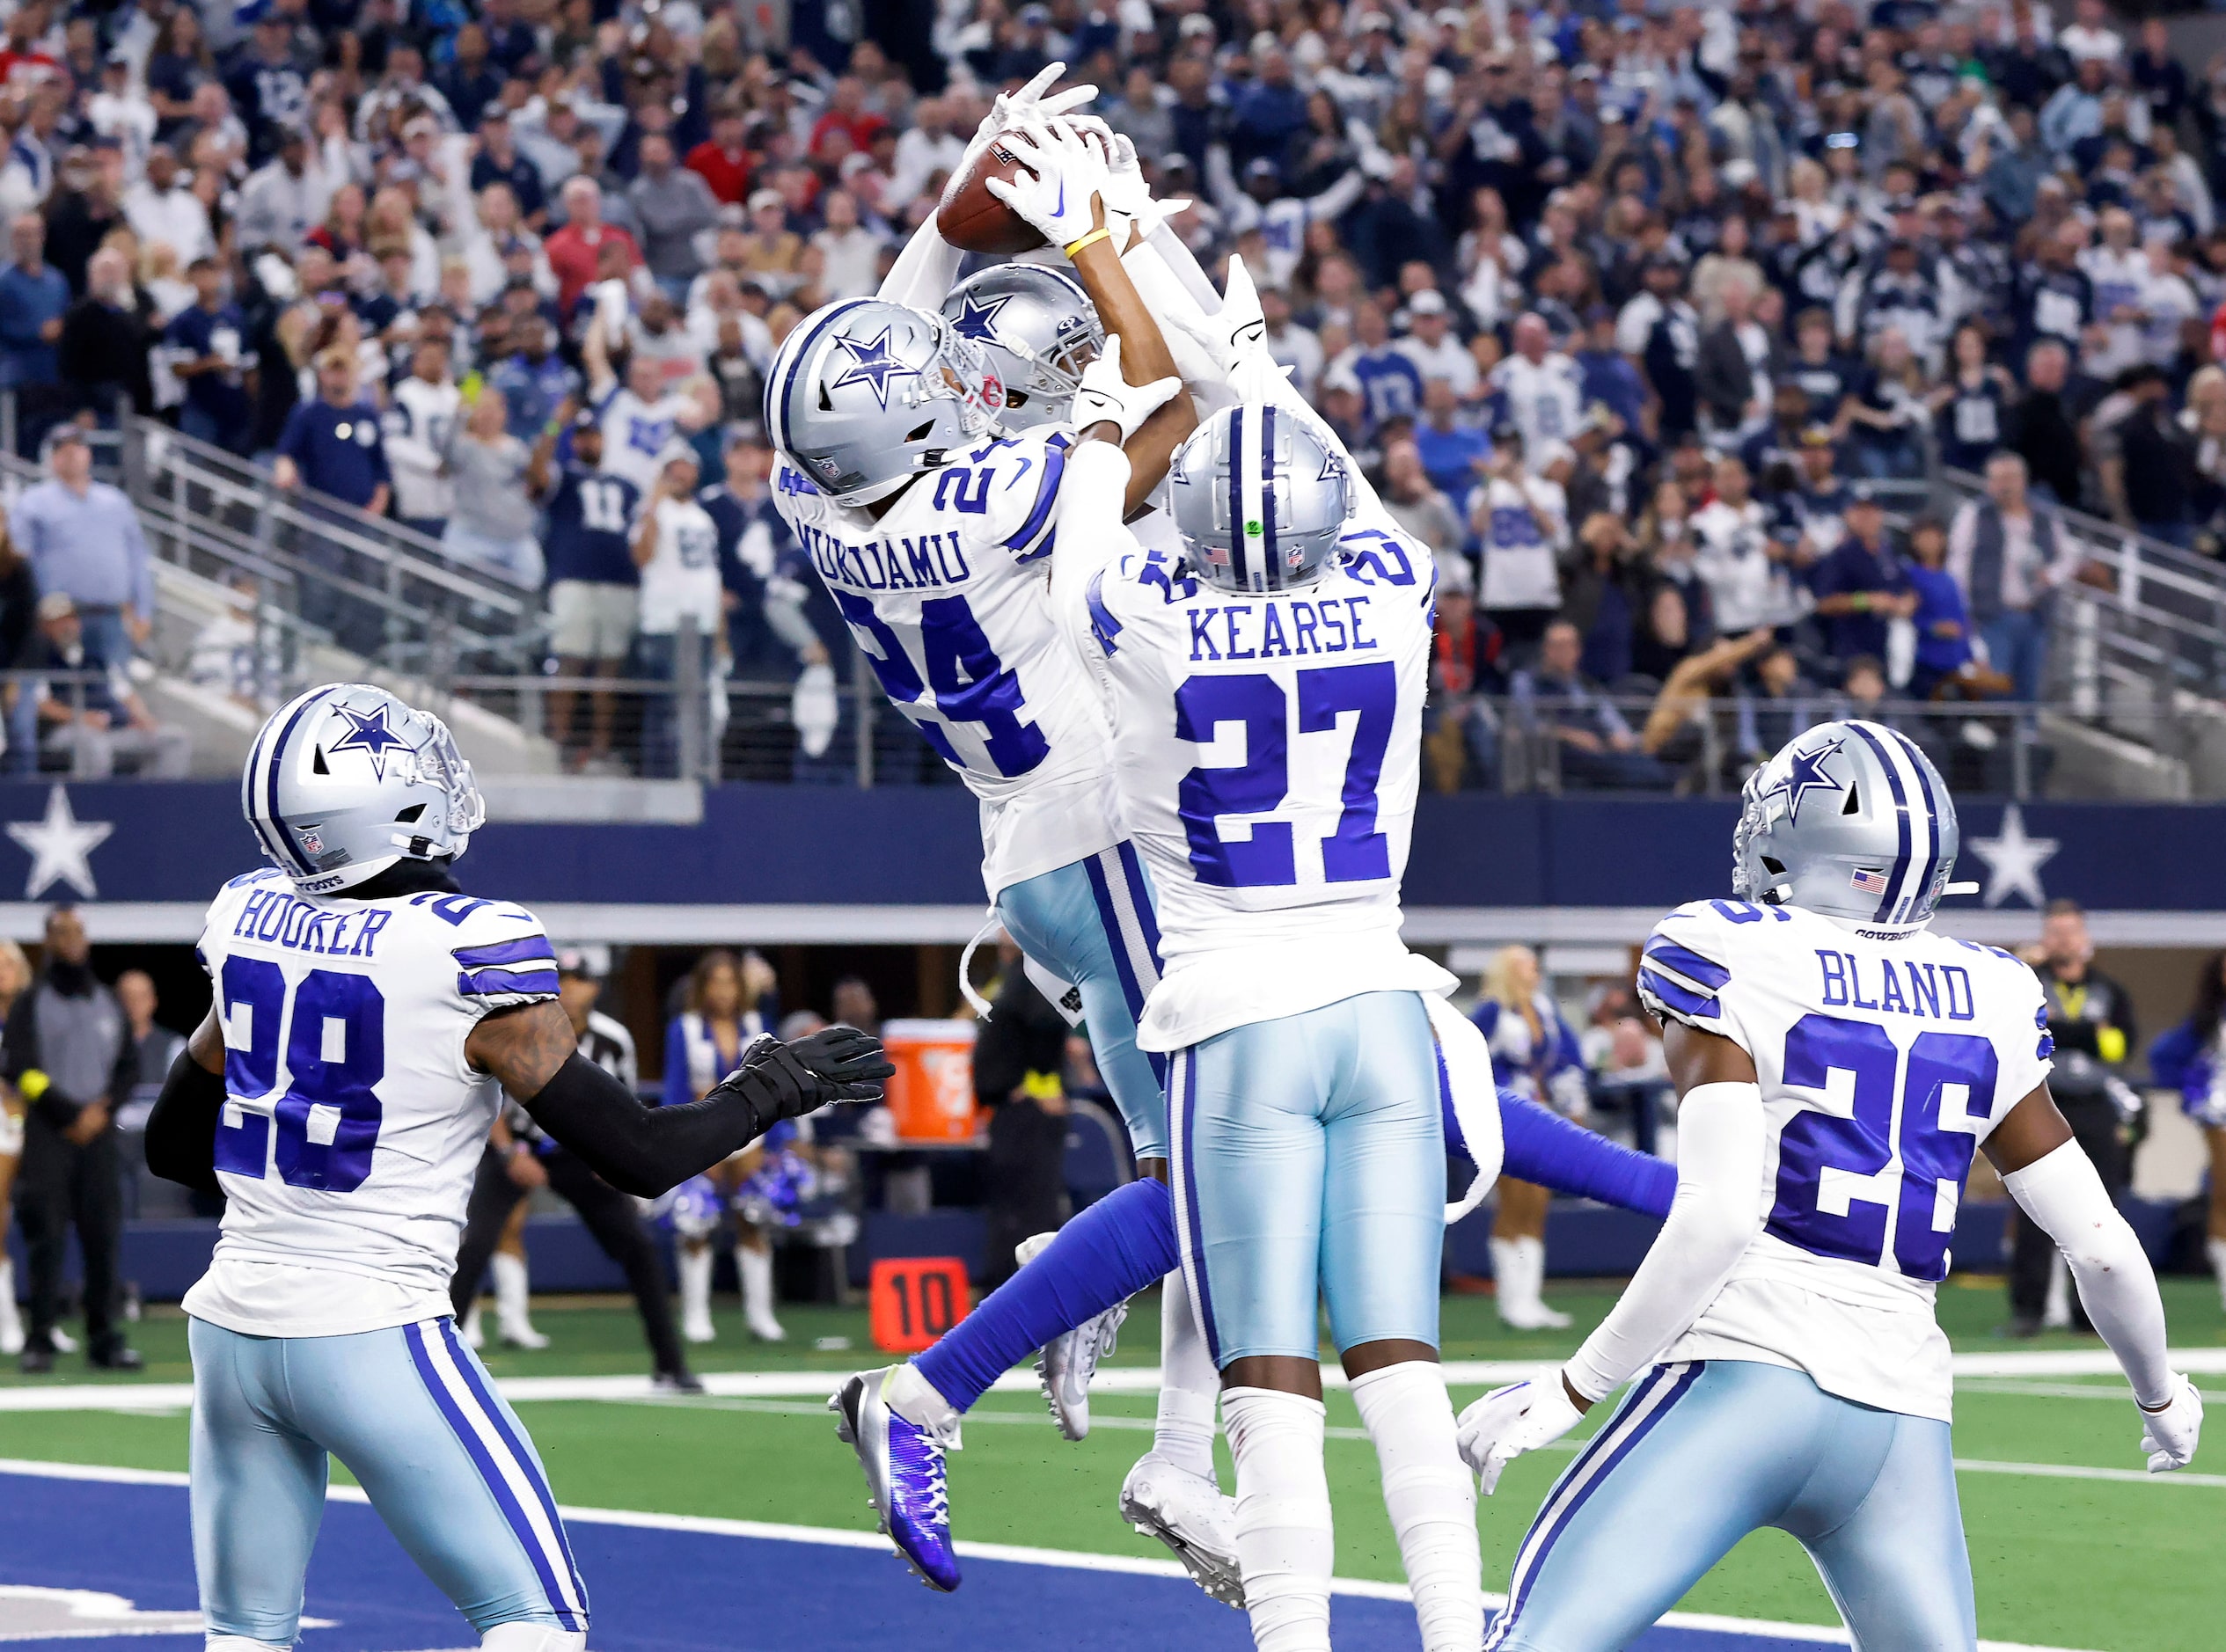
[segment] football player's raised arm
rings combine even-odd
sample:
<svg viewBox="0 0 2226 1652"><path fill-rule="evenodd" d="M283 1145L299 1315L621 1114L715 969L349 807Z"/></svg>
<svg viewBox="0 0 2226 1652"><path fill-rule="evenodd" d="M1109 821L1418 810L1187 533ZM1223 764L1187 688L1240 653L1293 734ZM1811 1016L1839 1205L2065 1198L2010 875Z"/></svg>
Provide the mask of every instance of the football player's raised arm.
<svg viewBox="0 0 2226 1652"><path fill-rule="evenodd" d="M215 1135L227 1093L223 1081L224 1048L221 1027L213 1006L176 1057L147 1122L144 1146L149 1170L160 1177L199 1191L221 1192L214 1167Z"/></svg>
<svg viewBox="0 0 2226 1652"><path fill-rule="evenodd" d="M546 1131L619 1191L651 1198L721 1162L783 1119L795 1118L836 1100L880 1100L880 1081L893 1073L877 1039L840 1025L790 1045L763 1036L744 1049L741 1065L699 1101L650 1108L617 1078L578 1053L569 1018L554 999L544 999L494 1012L480 1020L466 1042L465 1056L474 1068L495 1077Z"/></svg>
<svg viewBox="0 0 2226 1652"><path fill-rule="evenodd" d="M1122 362L1127 384L1140 387L1164 378L1182 376L1164 336L1109 238L1080 249L1073 257L1075 268L1109 334L1122 339ZM1142 506L1164 479L1175 453L1197 427L1196 411L1187 395L1167 399L1123 444L1131 464L1123 516Z"/></svg>
<svg viewBox="0 0 2226 1652"><path fill-rule="evenodd" d="M1563 1379L1571 1400L1581 1411L1604 1398L1658 1355L1699 1315L1760 1229L1767 1132L1756 1071L1747 1051L1728 1038L1671 1020L1665 1027L1665 1054L1680 1098L1678 1185L1665 1226L1616 1305L1564 1368Z"/></svg>
<svg viewBox="0 0 2226 1652"><path fill-rule="evenodd" d="M2202 1408L2190 1385L2169 1368L2164 1306L2154 1271L2134 1233L2118 1210L2043 1083L2018 1101L1982 1144L2021 1211L2055 1239L2077 1284L2081 1305L2120 1365L2147 1419L2143 1444L2153 1473L2183 1466L2193 1456Z"/></svg>
<svg viewBox="0 0 2226 1652"><path fill-rule="evenodd" d="M907 242L875 294L878 298L930 311L938 311L956 281L963 252L943 239L938 230L935 214L931 210Z"/></svg>

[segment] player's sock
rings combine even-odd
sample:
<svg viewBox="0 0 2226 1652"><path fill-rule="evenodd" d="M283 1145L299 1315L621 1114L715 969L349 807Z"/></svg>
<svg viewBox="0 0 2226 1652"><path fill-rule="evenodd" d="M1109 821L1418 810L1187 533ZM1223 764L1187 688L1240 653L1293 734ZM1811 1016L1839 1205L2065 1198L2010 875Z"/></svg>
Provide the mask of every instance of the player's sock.
<svg viewBox="0 0 2226 1652"><path fill-rule="evenodd" d="M1475 1480L1458 1455L1455 1420L1440 1370L1433 1362L1410 1360L1353 1378L1352 1393L1379 1458L1386 1505L1402 1553L1426 1652L1471 1651L1481 1644L1483 1627L1480 1548L1475 1521Z"/></svg>
<svg viewBox="0 0 2226 1652"><path fill-rule="evenodd" d="M1161 1292L1161 1378L1154 1432L1154 1451L1178 1466L1209 1480L1215 1479L1213 1443L1219 1380L1194 1310L1193 1301L1183 1276L1178 1272L1168 1276Z"/></svg>
<svg viewBox="0 0 2226 1652"><path fill-rule="evenodd" d="M516 1346L529 1349L546 1347L546 1340L533 1327L530 1315L530 1276L525 1260L500 1248L491 1255L489 1266L494 1285L499 1329L502 1337Z"/></svg>
<svg viewBox="0 0 2226 1652"><path fill-rule="evenodd" d="M676 1260L682 1307L683 1335L690 1341L708 1342L716 1336L709 1306L714 1254L708 1244L697 1247L684 1244L677 1248Z"/></svg>
<svg viewBox="0 0 2226 1652"><path fill-rule="evenodd" d="M2226 1238L2213 1236L2207 1240L2207 1251L2212 1268L2220 1286L2222 1305L2226 1305Z"/></svg>
<svg viewBox="0 0 2226 1652"><path fill-rule="evenodd" d="M20 1352L24 1347L25 1337L16 1297L11 1260L0 1254L0 1354L13 1355Z"/></svg>
<svg viewBox="0 0 2226 1652"><path fill-rule="evenodd" d="M1325 1410L1322 1401L1272 1390L1240 1387L1223 1392L1224 1416L1235 1466L1237 1547L1256 1652L1327 1652L1329 1648L1329 1589L1334 1563L1334 1530L1323 1458Z"/></svg>
<svg viewBox="0 0 2226 1652"><path fill-rule="evenodd" d="M1502 1320L1511 1325L1518 1324L1527 1313L1523 1274L1527 1258L1518 1241L1494 1237L1488 1242L1491 1259L1497 1313Z"/></svg>
<svg viewBox="0 0 2226 1652"><path fill-rule="evenodd" d="M773 1258L770 1249L759 1250L739 1245L736 1253L746 1322L752 1334L765 1341L785 1341L785 1330L778 1319L773 1308Z"/></svg>
<svg viewBox="0 0 2226 1652"><path fill-rule="evenodd" d="M965 1412L1004 1373L1045 1343L1168 1275L1179 1265L1169 1189L1156 1180L1140 1179L1117 1188L1072 1219L1042 1254L982 1301L964 1319L912 1362L920 1373L960 1412Z"/></svg>
<svg viewBox="0 0 2226 1652"><path fill-rule="evenodd" d="M471 1305L466 1313L461 1334L467 1347L477 1352L485 1348L481 1303L476 1298Z"/></svg>
<svg viewBox="0 0 2226 1652"><path fill-rule="evenodd" d="M942 1436L957 1428L961 1414L919 1371L912 1361L895 1367L882 1385L882 1399L893 1411L916 1425Z"/></svg>
<svg viewBox="0 0 2226 1652"><path fill-rule="evenodd" d="M583 1652L588 1640L584 1631L568 1631L552 1625L531 1622L511 1622L491 1626L481 1639L481 1652Z"/></svg>
<svg viewBox="0 0 2226 1652"><path fill-rule="evenodd" d="M1527 1306L1537 1327L1542 1328L1563 1328L1571 1323L1570 1317L1544 1303L1542 1293L1546 1268L1546 1250L1543 1238L1525 1236L1515 1242L1525 1256L1522 1265Z"/></svg>

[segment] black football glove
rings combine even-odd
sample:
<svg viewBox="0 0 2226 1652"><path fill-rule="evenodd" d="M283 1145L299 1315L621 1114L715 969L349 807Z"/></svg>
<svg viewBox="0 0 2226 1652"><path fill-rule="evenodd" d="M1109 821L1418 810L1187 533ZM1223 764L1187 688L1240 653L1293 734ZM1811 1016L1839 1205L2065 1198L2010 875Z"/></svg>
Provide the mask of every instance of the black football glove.
<svg viewBox="0 0 2226 1652"><path fill-rule="evenodd" d="M779 1122L805 1115L834 1100L880 1101L883 1093L880 1081L894 1075L878 1039L853 1027L836 1025L791 1044L764 1034L744 1049L739 1066L712 1093L737 1094L751 1110L754 1140Z"/></svg>

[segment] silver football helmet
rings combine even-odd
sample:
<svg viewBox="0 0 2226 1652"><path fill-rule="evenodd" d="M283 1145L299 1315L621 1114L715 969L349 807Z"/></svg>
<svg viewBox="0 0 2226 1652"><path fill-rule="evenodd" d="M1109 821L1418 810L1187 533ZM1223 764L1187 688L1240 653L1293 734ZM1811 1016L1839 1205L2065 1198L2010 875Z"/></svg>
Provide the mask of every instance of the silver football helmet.
<svg viewBox="0 0 2226 1652"><path fill-rule="evenodd" d="M990 372L978 342L961 336L942 316L878 299L860 299L829 304L795 325L777 355L765 389L765 421L774 446L835 501L849 507L876 502L921 474L941 468L956 452L989 434L1001 408L1002 388Z"/></svg>
<svg viewBox="0 0 2226 1652"><path fill-rule="evenodd" d="M1867 721L1844 720L1821 724L1800 735L1747 778L1734 842L1733 889L1740 898L1893 927L1919 926L1929 922L1951 878L1960 844L1956 810L1942 776L1916 744L1890 727Z"/></svg>
<svg viewBox="0 0 2226 1652"><path fill-rule="evenodd" d="M442 720L372 684L333 684L302 694L267 720L252 746L243 777L243 808L267 855L304 895L328 895L361 884L404 858L427 860L460 857L486 815L483 800L449 730Z"/></svg>
<svg viewBox="0 0 2226 1652"><path fill-rule="evenodd" d="M1274 404L1256 404L1219 410L1196 430L1174 457L1168 479L1173 516L1196 574L1216 588L1252 594L1271 593L1301 587L1316 580L1333 557L1354 506L1354 491L1344 456L1336 443L1303 417Z"/></svg>
<svg viewBox="0 0 2226 1652"><path fill-rule="evenodd" d="M1041 264L1003 264L981 271L953 289L941 311L960 336L978 342L1004 392L1000 424L1010 434L1066 419L1083 368L1103 349L1104 327L1080 283L1065 274Z"/></svg>

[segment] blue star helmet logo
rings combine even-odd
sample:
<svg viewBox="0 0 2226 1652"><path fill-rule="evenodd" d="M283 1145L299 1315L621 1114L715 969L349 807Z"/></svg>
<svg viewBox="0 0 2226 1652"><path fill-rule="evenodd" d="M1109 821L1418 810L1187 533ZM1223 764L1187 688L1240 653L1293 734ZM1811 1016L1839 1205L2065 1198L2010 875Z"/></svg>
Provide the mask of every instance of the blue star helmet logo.
<svg viewBox="0 0 2226 1652"><path fill-rule="evenodd" d="M1805 793L1812 790L1838 793L1846 790L1842 781L1826 771L1824 765L1827 758L1842 749L1844 737L1835 738L1812 752L1796 749L1790 753L1787 774L1761 794L1766 799L1783 793L1788 799L1787 823L1795 823Z"/></svg>
<svg viewBox="0 0 2226 1652"><path fill-rule="evenodd" d="M327 748L328 756L350 751L362 751L369 756L377 778L384 781L385 756L389 751L414 749L405 739L387 727L388 706L382 705L368 713L359 713L343 705L333 708L351 725L348 732Z"/></svg>
<svg viewBox="0 0 2226 1652"><path fill-rule="evenodd" d="M889 345L892 327L885 326L876 337L866 341L838 334L834 341L850 355L853 365L831 387L838 389L860 382L870 385L882 411L889 406L888 384L890 378L901 376L918 376L918 370L891 356Z"/></svg>
<svg viewBox="0 0 2226 1652"><path fill-rule="evenodd" d="M968 293L962 298L962 311L953 323L955 332L960 336L986 343L999 343L994 331L999 314L1012 300L1014 295L1007 294L995 296L985 300Z"/></svg>

